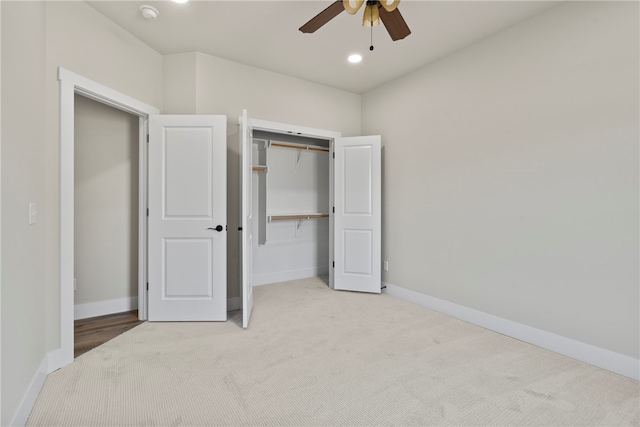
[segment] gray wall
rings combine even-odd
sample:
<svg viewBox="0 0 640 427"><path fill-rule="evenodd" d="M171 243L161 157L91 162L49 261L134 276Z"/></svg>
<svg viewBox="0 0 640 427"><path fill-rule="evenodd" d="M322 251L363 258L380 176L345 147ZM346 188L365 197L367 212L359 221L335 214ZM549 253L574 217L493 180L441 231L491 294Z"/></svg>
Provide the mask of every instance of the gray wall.
<svg viewBox="0 0 640 427"><path fill-rule="evenodd" d="M363 96L363 133L384 135L383 218L383 258L389 261L389 272L382 274L386 282L636 358L639 354L638 225L639 33L638 2L568 2Z"/></svg>
<svg viewBox="0 0 640 427"><path fill-rule="evenodd" d="M74 295L75 305L102 301L135 297L138 293L138 179L139 121L138 117L104 105L95 101L75 95L75 193L74 234L76 291Z"/></svg>
<svg viewBox="0 0 640 427"><path fill-rule="evenodd" d="M2 425L8 425L43 360L45 353L45 324L46 320L45 289L45 213L47 209L45 201L45 61L44 4L34 2L23 4L2 1L1 41L2 67L2 129L1 190L2 202L1 279L2 283L1 306L1 391ZM28 204L36 202L39 213L36 224L28 225Z"/></svg>

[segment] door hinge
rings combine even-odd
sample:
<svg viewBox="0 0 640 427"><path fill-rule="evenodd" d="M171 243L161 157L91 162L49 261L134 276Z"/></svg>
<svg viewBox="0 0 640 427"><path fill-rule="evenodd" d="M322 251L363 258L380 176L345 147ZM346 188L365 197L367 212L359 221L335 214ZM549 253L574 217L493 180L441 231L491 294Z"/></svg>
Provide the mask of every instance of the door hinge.
<svg viewBox="0 0 640 427"><path fill-rule="evenodd" d="M335 207L333 207L332 210L333 213L335 213Z"/></svg>
<svg viewBox="0 0 640 427"><path fill-rule="evenodd" d="M331 153L334 154L332 156L334 160L335 158L335 152Z"/></svg>
<svg viewBox="0 0 640 427"><path fill-rule="evenodd" d="M147 208L146 212L147 218L149 215L149 208Z"/></svg>
<svg viewBox="0 0 640 427"><path fill-rule="evenodd" d="M146 285L146 289L148 292L149 288L149 284L147 281Z"/></svg>
<svg viewBox="0 0 640 427"><path fill-rule="evenodd" d="M332 264L332 268L335 268L335 261L333 261Z"/></svg>
<svg viewBox="0 0 640 427"><path fill-rule="evenodd" d="M145 139L147 139L147 143L149 143L150 137L149 139L149 134L147 134L147 138Z"/></svg>

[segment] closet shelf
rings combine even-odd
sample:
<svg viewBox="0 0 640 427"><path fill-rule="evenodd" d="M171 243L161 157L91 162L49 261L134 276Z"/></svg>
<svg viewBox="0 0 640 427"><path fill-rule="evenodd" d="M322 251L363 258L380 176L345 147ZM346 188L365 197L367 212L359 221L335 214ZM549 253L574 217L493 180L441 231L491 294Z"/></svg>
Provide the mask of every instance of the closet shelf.
<svg viewBox="0 0 640 427"><path fill-rule="evenodd" d="M325 218L329 218L329 214L319 213L314 213L312 214L298 214L276 215L269 215L268 218L269 222L276 221L299 221L304 220Z"/></svg>
<svg viewBox="0 0 640 427"><path fill-rule="evenodd" d="M274 147L291 148L300 150L313 151L330 152L329 148L325 147L310 145L291 143L282 142L276 141L270 141L269 146Z"/></svg>

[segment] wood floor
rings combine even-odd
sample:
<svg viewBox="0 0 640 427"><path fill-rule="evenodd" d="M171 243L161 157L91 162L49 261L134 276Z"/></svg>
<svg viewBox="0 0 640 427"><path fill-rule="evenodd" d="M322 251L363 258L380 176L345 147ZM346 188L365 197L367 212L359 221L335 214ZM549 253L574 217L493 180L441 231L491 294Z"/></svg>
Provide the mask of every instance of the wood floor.
<svg viewBox="0 0 640 427"><path fill-rule="evenodd" d="M86 319L76 320L74 323L74 357L77 357L129 330L144 322L138 319L138 312L135 310L128 312L120 313Z"/></svg>

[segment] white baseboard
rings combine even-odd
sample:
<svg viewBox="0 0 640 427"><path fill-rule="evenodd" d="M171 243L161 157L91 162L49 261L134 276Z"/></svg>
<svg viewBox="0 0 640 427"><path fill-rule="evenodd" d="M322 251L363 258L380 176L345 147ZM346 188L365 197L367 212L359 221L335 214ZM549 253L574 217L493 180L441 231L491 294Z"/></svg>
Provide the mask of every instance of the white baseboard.
<svg viewBox="0 0 640 427"><path fill-rule="evenodd" d="M48 360L46 373L49 374L60 368L65 365L63 358L63 351L59 348L55 350L48 353L47 361Z"/></svg>
<svg viewBox="0 0 640 427"><path fill-rule="evenodd" d="M227 299L227 311L233 311L242 309L242 298L240 297L233 297L235 298L231 298Z"/></svg>
<svg viewBox="0 0 640 427"><path fill-rule="evenodd" d="M324 275L328 274L329 270L328 265L324 267L319 267L304 269L262 274L253 274L253 286L257 286L300 279Z"/></svg>
<svg viewBox="0 0 640 427"><path fill-rule="evenodd" d="M433 297L404 288L383 282L386 287L382 292L459 319L525 342L633 379L640 380L640 360L608 350L502 318L483 312Z"/></svg>
<svg viewBox="0 0 640 427"><path fill-rule="evenodd" d="M49 359L50 354L47 354L43 359L22 400L10 424L13 427L21 427L25 425L38 396L45 382L47 375L49 372Z"/></svg>
<svg viewBox="0 0 640 427"><path fill-rule="evenodd" d="M128 297L102 301L92 303L78 304L74 306L74 320L82 319L123 312L134 310L138 308L138 297Z"/></svg>

